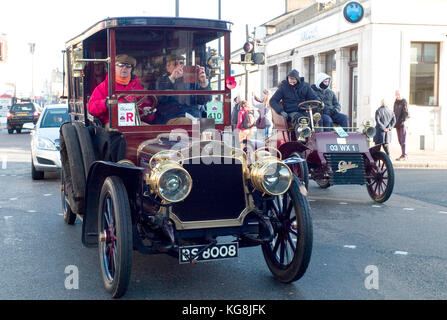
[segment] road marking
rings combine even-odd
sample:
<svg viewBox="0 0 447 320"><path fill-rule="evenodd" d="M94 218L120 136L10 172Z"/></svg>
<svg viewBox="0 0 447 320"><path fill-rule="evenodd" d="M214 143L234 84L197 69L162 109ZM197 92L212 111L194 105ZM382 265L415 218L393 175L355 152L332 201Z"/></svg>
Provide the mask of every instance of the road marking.
<svg viewBox="0 0 447 320"><path fill-rule="evenodd" d="M376 208L380 208L383 206L377 205L372 205L372 207Z"/></svg>
<svg viewBox="0 0 447 320"><path fill-rule="evenodd" d="M408 211L413 211L416 209L412 208L403 208L403 210Z"/></svg>
<svg viewBox="0 0 447 320"><path fill-rule="evenodd" d="M443 214L447 214L447 211L439 211L439 213Z"/></svg>
<svg viewBox="0 0 447 320"><path fill-rule="evenodd" d="M7 220L13 217L11 216L4 216L4 219Z"/></svg>
<svg viewBox="0 0 447 320"><path fill-rule="evenodd" d="M355 249L356 247L356 245L344 245L344 248Z"/></svg>
<svg viewBox="0 0 447 320"><path fill-rule="evenodd" d="M339 202L340 205L346 205L349 203L345 202Z"/></svg>
<svg viewBox="0 0 447 320"><path fill-rule="evenodd" d="M47 196L45 197L50 196L53 194L44 194L44 196Z"/></svg>
<svg viewBox="0 0 447 320"><path fill-rule="evenodd" d="M8 200L13 201L14 201L18 199L19 198L11 198Z"/></svg>
<svg viewBox="0 0 447 320"><path fill-rule="evenodd" d="M8 156L6 155L4 155L2 159L2 169L7 169L7 160Z"/></svg>
<svg viewBox="0 0 447 320"><path fill-rule="evenodd" d="M397 255L408 255L408 252L404 251L395 251L394 254Z"/></svg>
<svg viewBox="0 0 447 320"><path fill-rule="evenodd" d="M317 200L312 199L308 199L309 202L315 202Z"/></svg>
<svg viewBox="0 0 447 320"><path fill-rule="evenodd" d="M37 211L35 210L29 210L26 212L30 213L34 213Z"/></svg>

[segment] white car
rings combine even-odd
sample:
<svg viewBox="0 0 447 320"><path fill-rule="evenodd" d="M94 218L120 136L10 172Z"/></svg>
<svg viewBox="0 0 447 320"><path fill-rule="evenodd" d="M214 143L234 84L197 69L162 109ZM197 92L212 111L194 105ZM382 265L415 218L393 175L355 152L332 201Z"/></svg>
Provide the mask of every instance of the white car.
<svg viewBox="0 0 447 320"><path fill-rule="evenodd" d="M69 122L70 118L68 112L68 108L66 104L55 104L45 106L35 126L30 123L25 124L24 128L32 129L31 132L31 161L31 171L33 180L39 180L44 178L44 172L57 171L61 170L61 163L59 145L59 132L61 124L65 122Z"/></svg>

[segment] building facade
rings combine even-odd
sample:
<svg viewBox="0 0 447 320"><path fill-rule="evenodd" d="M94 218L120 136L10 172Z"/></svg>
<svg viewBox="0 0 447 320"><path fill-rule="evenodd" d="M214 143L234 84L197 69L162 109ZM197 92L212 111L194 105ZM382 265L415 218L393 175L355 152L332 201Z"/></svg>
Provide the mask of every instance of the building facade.
<svg viewBox="0 0 447 320"><path fill-rule="evenodd" d="M292 69L297 69L307 82L313 84L318 73L323 72L333 77L332 89L336 94L342 107L342 112L348 114L351 126L361 126L366 120L374 120L375 111L383 98L393 107L395 90L400 90L401 94L409 103L410 118L408 122L407 145L408 151L426 150L447 150L447 59L447 22L443 16L447 9L447 1L439 0L372 0L356 1L363 9L362 18L357 22L349 22L344 13L346 7L352 5L352 1L335 0L314 2L304 8L289 12L266 23L268 34L264 40L266 59L265 65L260 66L256 75L258 83L247 91L256 91L265 88L275 89L280 81L285 79L288 72ZM394 133L394 141L397 142L397 137Z"/></svg>

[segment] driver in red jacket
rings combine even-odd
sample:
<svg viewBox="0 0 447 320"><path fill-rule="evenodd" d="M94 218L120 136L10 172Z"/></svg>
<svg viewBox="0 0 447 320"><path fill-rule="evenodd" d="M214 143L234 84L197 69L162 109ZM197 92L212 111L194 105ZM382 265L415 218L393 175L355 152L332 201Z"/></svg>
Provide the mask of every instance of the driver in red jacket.
<svg viewBox="0 0 447 320"><path fill-rule="evenodd" d="M124 91L129 90L143 90L143 88L138 77L132 74L132 70L136 65L136 59L126 54L121 54L116 56L115 72L116 90ZM105 80L98 85L94 90L88 104L88 111L100 120L105 127L109 121L109 113L106 100L109 94L108 89L108 74ZM148 98L138 109L142 121L149 122L154 119L154 104ZM138 99L134 99L134 96L128 96L126 97L127 101L123 99L118 100L121 102L132 102Z"/></svg>

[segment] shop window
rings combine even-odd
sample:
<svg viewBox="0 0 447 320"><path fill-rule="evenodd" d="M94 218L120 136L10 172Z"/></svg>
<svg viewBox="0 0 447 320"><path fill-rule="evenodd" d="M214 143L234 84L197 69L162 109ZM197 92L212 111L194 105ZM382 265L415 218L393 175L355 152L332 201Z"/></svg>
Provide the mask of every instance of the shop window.
<svg viewBox="0 0 447 320"><path fill-rule="evenodd" d="M350 49L350 63L355 64L358 62L358 48L356 47L354 47Z"/></svg>
<svg viewBox="0 0 447 320"><path fill-rule="evenodd" d="M276 65L269 67L268 75L270 80L269 82L269 86L270 88L274 88L278 86L278 66Z"/></svg>
<svg viewBox="0 0 447 320"><path fill-rule="evenodd" d="M290 60L289 62L283 63L282 66L284 71L286 75L288 75L292 69L292 63Z"/></svg>
<svg viewBox="0 0 447 320"><path fill-rule="evenodd" d="M325 73L332 77L331 85L331 89L334 90L335 90L335 85L336 65L336 55L335 51L333 51L326 54L325 55Z"/></svg>
<svg viewBox="0 0 447 320"><path fill-rule="evenodd" d="M415 42L411 44L411 48L410 83L410 95L409 100L410 104L419 105L438 106L439 74L439 43L429 43Z"/></svg>
<svg viewBox="0 0 447 320"><path fill-rule="evenodd" d="M314 84L315 80L315 60L314 56L310 56L305 58L305 64L306 74L307 76L305 80L310 84Z"/></svg>

